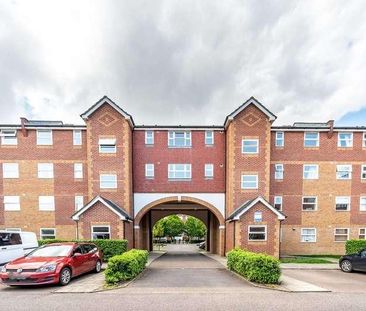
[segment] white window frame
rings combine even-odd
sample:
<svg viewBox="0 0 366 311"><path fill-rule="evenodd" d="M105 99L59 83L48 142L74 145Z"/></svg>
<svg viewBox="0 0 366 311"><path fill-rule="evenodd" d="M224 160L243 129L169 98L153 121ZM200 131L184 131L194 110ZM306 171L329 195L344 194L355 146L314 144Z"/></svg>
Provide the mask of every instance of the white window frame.
<svg viewBox="0 0 366 311"><path fill-rule="evenodd" d="M192 178L192 171L191 164L178 163L176 164L168 164L168 179L173 180L188 180ZM176 174L182 172L184 175L184 177L177 177ZM178 171L177 167L179 164L179 166L183 165L183 169L179 169Z"/></svg>
<svg viewBox="0 0 366 311"><path fill-rule="evenodd" d="M81 146L82 144L82 130L73 130L73 145L76 146Z"/></svg>
<svg viewBox="0 0 366 311"><path fill-rule="evenodd" d="M145 145L154 145L154 131L150 130L146 130L145 133Z"/></svg>
<svg viewBox="0 0 366 311"><path fill-rule="evenodd" d="M192 146L192 138L191 131L168 131L168 147L171 148L191 148ZM182 145L177 145L176 140L176 134L178 133L183 133L183 138L184 144Z"/></svg>
<svg viewBox="0 0 366 311"><path fill-rule="evenodd" d="M337 146L343 148L352 148L353 146L353 133L351 132L338 132L338 139ZM341 135L350 135L350 138L348 139L341 139ZM345 142L346 146L342 146L342 142ZM349 144L349 145L346 144L350 143Z"/></svg>
<svg viewBox="0 0 366 311"><path fill-rule="evenodd" d="M77 211L81 209L84 205L84 196L80 195L76 195L74 199L75 207L75 211Z"/></svg>
<svg viewBox="0 0 366 311"><path fill-rule="evenodd" d="M279 163L274 165L275 169L275 180L283 180L284 176L284 165Z"/></svg>
<svg viewBox="0 0 366 311"><path fill-rule="evenodd" d="M305 131L304 134L304 147L307 148L314 148L319 147L320 143L320 138L319 132L309 132ZM316 134L316 138L310 137L308 137L306 136L311 134ZM315 142L315 144L313 145L307 145L307 141L309 143Z"/></svg>
<svg viewBox="0 0 366 311"><path fill-rule="evenodd" d="M281 131L277 131L276 133L275 131L275 146L278 147L284 147L285 143L284 142L285 132ZM282 137L283 138L279 137L281 133Z"/></svg>
<svg viewBox="0 0 366 311"><path fill-rule="evenodd" d="M154 164L150 163L146 163L148 164L145 164L145 178L152 179L153 179L155 174L154 173Z"/></svg>
<svg viewBox="0 0 366 311"><path fill-rule="evenodd" d="M277 210L282 211L283 205L283 197L281 196L274 196L274 203L273 205ZM279 209L275 207L277 206L275 205L279 205L280 207Z"/></svg>
<svg viewBox="0 0 366 311"><path fill-rule="evenodd" d="M248 225L248 241L253 242L263 242L267 241L267 225ZM264 239L252 239L250 238L250 234L262 234L264 233L265 237ZM264 232L256 232L251 232L251 228L264 228Z"/></svg>
<svg viewBox="0 0 366 311"><path fill-rule="evenodd" d="M20 203L20 196L5 196L3 197L4 207L4 211L20 211L21 208Z"/></svg>
<svg viewBox="0 0 366 311"><path fill-rule="evenodd" d="M100 174L100 189L117 189L117 174L106 174L102 173L104 174ZM107 178L111 178L111 180L107 181L105 179Z"/></svg>
<svg viewBox="0 0 366 311"><path fill-rule="evenodd" d="M39 210L42 211L54 211L55 209L55 197L53 196L39 196Z"/></svg>
<svg viewBox="0 0 366 311"><path fill-rule="evenodd" d="M99 232L99 233L107 234L108 233L109 235L109 239L112 239L111 229L110 225L92 225L91 228L91 240L97 240L95 239L94 239L93 235L94 231L94 228L104 228L104 227L108 228L108 232ZM98 231L96 232L97 233L98 233Z"/></svg>
<svg viewBox="0 0 366 311"><path fill-rule="evenodd" d="M317 211L318 209L318 201L317 196L303 196L302 199L302 211L306 212L310 212ZM311 205L315 205L314 209L304 209L304 205L308 205L309 206ZM315 202L313 203L305 202L304 203L305 199L315 199Z"/></svg>
<svg viewBox="0 0 366 311"><path fill-rule="evenodd" d="M53 145L53 131L48 129L39 129L37 130L36 131L36 135L37 145L40 146L46 146ZM49 134L48 137L41 137L41 133L47 133Z"/></svg>
<svg viewBox="0 0 366 311"><path fill-rule="evenodd" d="M40 228L40 240L49 239L51 237L55 237L51 239L56 239L56 228ZM54 234L53 235L48 233L49 234L42 234L42 230L53 230L54 232Z"/></svg>
<svg viewBox="0 0 366 311"><path fill-rule="evenodd" d="M306 180L315 180L319 179L319 165L317 164L304 164L303 167L303 179ZM312 178L306 177L306 173L310 174L312 172L306 172L306 167L316 167L316 176L315 174Z"/></svg>
<svg viewBox="0 0 366 311"><path fill-rule="evenodd" d="M362 141L362 147L365 148L366 148L366 132L363 132Z"/></svg>
<svg viewBox="0 0 366 311"><path fill-rule="evenodd" d="M205 164L204 168L204 172L205 178L212 179L214 176L214 165L212 164Z"/></svg>
<svg viewBox="0 0 366 311"><path fill-rule="evenodd" d="M365 239L366 239L366 228L359 228L359 234L358 239L362 239L360 240ZM361 233L361 230L365 231L363 232L365 233Z"/></svg>
<svg viewBox="0 0 366 311"><path fill-rule="evenodd" d="M334 242L339 243L346 242L348 239L349 241L350 229L348 228L335 228L334 231ZM345 236L347 235L347 239L343 241L338 241L336 240L336 236ZM347 230L347 234L342 233L337 233L337 230Z"/></svg>
<svg viewBox="0 0 366 311"><path fill-rule="evenodd" d="M365 165L361 165L361 180L366 180L366 163Z"/></svg>
<svg viewBox="0 0 366 311"><path fill-rule="evenodd" d="M3 172L3 178L6 179L10 179L19 178L19 163L4 163L2 164Z"/></svg>
<svg viewBox="0 0 366 311"><path fill-rule="evenodd" d="M53 163L38 163L37 166L37 174L38 178L43 179L53 179L54 177L54 167Z"/></svg>
<svg viewBox="0 0 366 311"><path fill-rule="evenodd" d="M206 130L205 133L205 144L206 146L210 146L214 145L214 131L212 130Z"/></svg>
<svg viewBox="0 0 366 311"><path fill-rule="evenodd" d="M99 148L99 153L106 154L114 154L117 152L116 139L114 138L100 138L98 142Z"/></svg>
<svg viewBox="0 0 366 311"><path fill-rule="evenodd" d="M352 165L346 164L342 165L336 165L336 179L339 180L350 180L352 177Z"/></svg>
<svg viewBox="0 0 366 311"><path fill-rule="evenodd" d="M0 131L1 140L1 144L4 145L14 146L18 144L17 137L17 130L9 129L4 129Z"/></svg>
<svg viewBox="0 0 366 311"><path fill-rule="evenodd" d="M242 154L258 154L259 152L259 139L242 139ZM250 148L255 148L255 150L253 151L246 151L245 149L246 147ZM249 143L249 147L248 145L246 146L246 143ZM255 144L252 144L253 143Z"/></svg>
<svg viewBox="0 0 366 311"><path fill-rule="evenodd" d="M302 243L316 243L317 241L317 232L316 228L301 228L301 239L300 239ZM304 233L305 230L314 230L314 233L312 234L308 233ZM314 237L314 240L307 240L306 237Z"/></svg>
<svg viewBox="0 0 366 311"><path fill-rule="evenodd" d="M258 189L258 174L242 174L241 177L241 189L248 190L254 190ZM251 183L255 183L255 185L253 186L245 186L245 183L249 183L247 182ZM245 181L245 178L253 178L256 180L250 181Z"/></svg>
<svg viewBox="0 0 366 311"><path fill-rule="evenodd" d="M20 232L23 230L20 228L5 228L5 231L10 232Z"/></svg>
<svg viewBox="0 0 366 311"><path fill-rule="evenodd" d="M360 196L360 211L366 211L366 196Z"/></svg>
<svg viewBox="0 0 366 311"><path fill-rule="evenodd" d="M74 178L77 179L83 179L83 163L74 163Z"/></svg>
<svg viewBox="0 0 366 311"><path fill-rule="evenodd" d="M349 196L336 196L335 199L335 210L338 212L346 212L351 210L351 197ZM342 209L337 209L337 204L347 204L347 208L346 210ZM343 201L344 199L344 202L340 202Z"/></svg>

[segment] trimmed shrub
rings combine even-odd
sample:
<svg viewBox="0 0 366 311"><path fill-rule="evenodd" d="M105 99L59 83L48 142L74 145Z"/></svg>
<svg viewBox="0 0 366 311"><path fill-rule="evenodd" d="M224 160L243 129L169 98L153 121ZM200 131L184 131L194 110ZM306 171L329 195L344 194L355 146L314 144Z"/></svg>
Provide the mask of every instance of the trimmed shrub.
<svg viewBox="0 0 366 311"><path fill-rule="evenodd" d="M45 240L40 240L38 241L40 246L42 245L54 243L71 242L83 242L92 243L96 244L103 253L103 255L104 261L108 261L108 259L116 255L119 255L127 251L127 240L111 240L107 239L87 240L72 240L72 241L53 239L47 239Z"/></svg>
<svg viewBox="0 0 366 311"><path fill-rule="evenodd" d="M278 284L281 273L280 266L280 261L273 257L265 254L248 252L248 251L236 248L228 253L227 258L227 263L228 269L234 271L249 280L257 283L268 284Z"/></svg>
<svg viewBox="0 0 366 311"><path fill-rule="evenodd" d="M148 251L136 249L131 250L126 252L121 255L116 255L109 259L107 268L105 271L105 279L108 284L114 284L123 281L131 280L143 271L146 265L148 258Z"/></svg>
<svg viewBox="0 0 366 311"><path fill-rule="evenodd" d="M365 249L366 247L366 240L359 240L353 239L355 240L350 240L346 241L345 248L346 254L352 254L357 253L363 249Z"/></svg>

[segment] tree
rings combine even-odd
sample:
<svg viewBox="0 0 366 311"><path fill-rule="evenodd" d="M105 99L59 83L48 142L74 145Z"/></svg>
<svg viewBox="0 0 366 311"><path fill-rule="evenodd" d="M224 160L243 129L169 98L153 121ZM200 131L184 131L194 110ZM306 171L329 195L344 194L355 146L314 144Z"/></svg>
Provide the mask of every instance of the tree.
<svg viewBox="0 0 366 311"><path fill-rule="evenodd" d="M164 227L164 232L165 236L169 236L172 237L177 236L182 233L183 233L185 227L183 221L176 215L170 215L172 216L168 216L160 220L159 222L161 222L163 227Z"/></svg>
<svg viewBox="0 0 366 311"><path fill-rule="evenodd" d="M154 225L153 230L153 236L157 238L163 237L165 236L164 227L162 223L162 222L159 221Z"/></svg>
<svg viewBox="0 0 366 311"><path fill-rule="evenodd" d="M191 241L192 238L202 238L205 236L207 231L206 227L202 221L194 217L189 216L185 224L185 230Z"/></svg>

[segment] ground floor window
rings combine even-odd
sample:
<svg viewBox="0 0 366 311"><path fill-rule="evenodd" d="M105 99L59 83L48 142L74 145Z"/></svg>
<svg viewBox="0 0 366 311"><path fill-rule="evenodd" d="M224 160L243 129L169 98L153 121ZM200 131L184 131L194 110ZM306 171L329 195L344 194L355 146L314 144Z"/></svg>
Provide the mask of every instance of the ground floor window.
<svg viewBox="0 0 366 311"><path fill-rule="evenodd" d="M21 228L6 228L5 231L10 231L21 232Z"/></svg>
<svg viewBox="0 0 366 311"><path fill-rule="evenodd" d="M100 225L96 226L92 226L91 231L92 232L91 237L93 240L96 239L109 239L111 238L110 231L110 226L105 226Z"/></svg>
<svg viewBox="0 0 366 311"><path fill-rule="evenodd" d="M366 239L366 228L360 228L359 231L359 239Z"/></svg>
<svg viewBox="0 0 366 311"><path fill-rule="evenodd" d="M334 232L335 242L343 242L348 240L349 234L349 229L347 228L336 228Z"/></svg>
<svg viewBox="0 0 366 311"><path fill-rule="evenodd" d="M266 241L267 237L266 226L254 225L250 225L252 226L248 226L248 240L251 241Z"/></svg>
<svg viewBox="0 0 366 311"><path fill-rule="evenodd" d="M301 231L301 242L316 242L316 229L314 228L302 228Z"/></svg>
<svg viewBox="0 0 366 311"><path fill-rule="evenodd" d="M41 228L40 231L40 239L55 239L56 237L56 229L52 228Z"/></svg>

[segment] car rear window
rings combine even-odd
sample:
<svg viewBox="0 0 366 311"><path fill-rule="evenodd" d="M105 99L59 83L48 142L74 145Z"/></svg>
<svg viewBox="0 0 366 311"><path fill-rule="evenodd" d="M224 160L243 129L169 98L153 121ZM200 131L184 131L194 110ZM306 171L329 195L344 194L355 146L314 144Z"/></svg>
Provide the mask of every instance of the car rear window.
<svg viewBox="0 0 366 311"><path fill-rule="evenodd" d="M17 245L22 244L22 242L21 237L19 233L10 233L4 232L6 233L0 233L0 246Z"/></svg>

